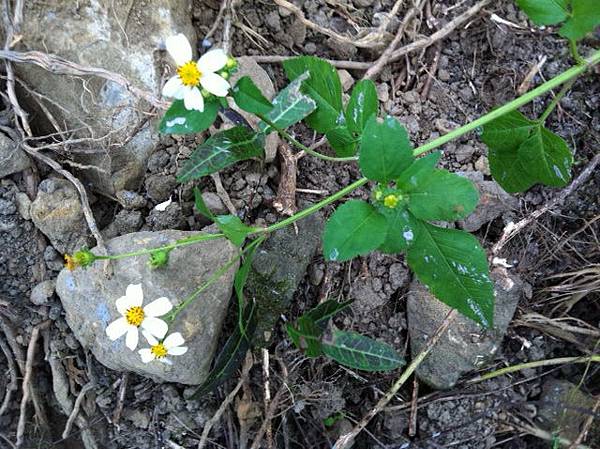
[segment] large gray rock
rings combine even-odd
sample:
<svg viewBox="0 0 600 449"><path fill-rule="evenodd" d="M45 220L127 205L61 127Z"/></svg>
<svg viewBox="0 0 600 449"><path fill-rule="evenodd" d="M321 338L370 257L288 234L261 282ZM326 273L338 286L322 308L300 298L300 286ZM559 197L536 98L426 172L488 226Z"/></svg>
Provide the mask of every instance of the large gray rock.
<svg viewBox="0 0 600 449"><path fill-rule="evenodd" d="M231 295L233 280L237 267L233 266L230 270L178 315L169 332L181 332L189 349L183 356L173 356L173 366L157 362L143 363L138 353L127 348L123 337L113 342L108 339L105 332L107 325L120 316L115 306L116 299L124 295L128 285L141 283L144 294L144 305L164 295L177 305L209 278L212 274L235 256L237 249L226 240L213 240L171 250L168 266L153 270L148 267L148 257L134 257L114 261L114 276L106 277L102 263L95 263L86 270L78 269L72 272L65 269L58 276L56 289L65 310L67 322L83 347L88 348L101 363L114 370L134 372L158 380L188 384L201 384L207 376ZM114 254L161 246L191 235L191 232L172 231L140 232L118 237L107 242L109 253ZM146 347L145 339L141 336L138 349Z"/></svg>
<svg viewBox="0 0 600 449"><path fill-rule="evenodd" d="M80 64L104 68L123 75L135 86L155 93L160 92L162 72L156 51L168 36L180 32L186 34L193 43L195 35L191 22L191 0L149 0L142 2L103 0L87 0L82 2L33 0L28 2L21 31L20 50L38 50L57 55ZM60 108L47 101L46 105L59 123L69 130L79 130L72 137L109 137L86 144L78 145L75 154L78 163L92 167L82 169L81 174L93 188L111 194L122 189L135 190L139 187L147 160L157 140L154 122L147 121L149 106L131 95L128 90L110 81L97 77L80 77L55 75L29 64L16 66L18 75L37 91L53 100ZM41 133L56 132L47 125ZM36 119L36 127L43 127L41 120Z"/></svg>
<svg viewBox="0 0 600 449"><path fill-rule="evenodd" d="M19 148L18 144L11 139L0 132L0 178L8 176L14 173L17 173L29 167L30 163L29 157Z"/></svg>
<svg viewBox="0 0 600 449"><path fill-rule="evenodd" d="M35 225L50 241L55 248L63 253L70 253L87 244L87 228L79 195L76 189L68 180L60 178L49 178L44 180L39 184L38 193L30 208L30 215Z"/></svg>
<svg viewBox="0 0 600 449"><path fill-rule="evenodd" d="M491 276L495 283L495 300L494 327L490 330L486 330L473 321L461 315L454 320L416 372L418 378L437 389L448 389L454 386L461 375L485 365L498 350L523 291L523 282L515 276L511 276L503 269L495 269ZM423 348L426 342L434 333L451 309L437 299L420 283L414 281L409 291L407 306L408 323L411 346L411 352L414 358Z"/></svg>
<svg viewBox="0 0 600 449"><path fill-rule="evenodd" d="M257 341L268 341L271 333L276 322L288 309L298 285L305 276L308 265L311 261L319 245L323 226L323 218L321 214L317 213L297 222L297 233L294 226L289 226L273 233L269 239L263 243L254 256L246 287L247 297L255 299L259 308L258 316L260 317L257 330Z"/></svg>

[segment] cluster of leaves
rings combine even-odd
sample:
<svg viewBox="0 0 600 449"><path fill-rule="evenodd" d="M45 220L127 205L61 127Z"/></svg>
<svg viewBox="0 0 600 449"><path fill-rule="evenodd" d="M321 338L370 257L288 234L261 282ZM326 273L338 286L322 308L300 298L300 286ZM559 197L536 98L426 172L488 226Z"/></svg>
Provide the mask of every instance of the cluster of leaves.
<svg viewBox="0 0 600 449"><path fill-rule="evenodd" d="M562 24L559 33L562 37L574 41L580 40L587 34L594 30L600 23L600 9L598 0L516 0L518 5L536 25L553 25Z"/></svg>
<svg viewBox="0 0 600 449"><path fill-rule="evenodd" d="M288 323L287 328L288 334L293 343L308 357L326 356L345 366L366 371L389 371L404 365L405 361L391 346L354 332L341 330L333 328L328 328L328 324L334 315L348 307L353 301L340 302L330 300L324 302L298 318L295 323Z"/></svg>

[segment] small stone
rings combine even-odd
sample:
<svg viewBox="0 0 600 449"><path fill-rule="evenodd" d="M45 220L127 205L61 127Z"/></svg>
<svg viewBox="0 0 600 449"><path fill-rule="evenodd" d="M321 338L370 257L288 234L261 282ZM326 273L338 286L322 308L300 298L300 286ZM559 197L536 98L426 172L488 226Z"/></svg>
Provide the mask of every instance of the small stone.
<svg viewBox="0 0 600 449"><path fill-rule="evenodd" d="M220 215L227 214L228 210L219 196L219 195L213 192L208 191L202 193L202 198L205 204L210 211L216 215Z"/></svg>
<svg viewBox="0 0 600 449"><path fill-rule="evenodd" d="M76 189L69 181L59 178L50 178L44 180L39 184L38 193L30 208L31 217L37 228L48 237L54 247L63 253L70 253L86 244L87 227L84 217L79 195Z"/></svg>
<svg viewBox="0 0 600 449"><path fill-rule="evenodd" d="M312 54L316 53L317 49L316 45L312 42L308 42L304 47L305 52L308 54Z"/></svg>
<svg viewBox="0 0 600 449"><path fill-rule="evenodd" d="M171 229L179 229L185 227L187 223L185 217L182 212L181 206L177 203L173 202L163 211L153 209L146 218L146 223L153 231L157 231Z"/></svg>
<svg viewBox="0 0 600 449"><path fill-rule="evenodd" d="M159 173L163 171L170 161L170 156L168 152L164 150L158 150L153 153L150 157L147 164L148 170L152 173Z"/></svg>
<svg viewBox="0 0 600 449"><path fill-rule="evenodd" d="M438 77L440 81L448 81L450 78L450 74L447 70L443 69L439 69L438 72Z"/></svg>
<svg viewBox="0 0 600 449"><path fill-rule="evenodd" d="M116 193L116 197L120 204L126 209L140 209L146 206L146 200L139 194L135 192L125 190L121 190Z"/></svg>
<svg viewBox="0 0 600 449"><path fill-rule="evenodd" d="M270 12L265 16L265 22L268 28L269 28L273 31L277 32L281 30L281 25L279 12L275 10Z"/></svg>
<svg viewBox="0 0 600 449"><path fill-rule="evenodd" d="M376 1L374 0L353 0L353 2L356 6L357 7L362 8L366 8L371 6Z"/></svg>
<svg viewBox="0 0 600 449"><path fill-rule="evenodd" d="M351 74L346 70L342 69L337 71L340 78L343 90L345 92L349 91L350 89L353 85L355 81Z"/></svg>
<svg viewBox="0 0 600 449"><path fill-rule="evenodd" d="M456 161L462 163L470 160L477 149L471 145L460 145L454 153L454 154Z"/></svg>
<svg viewBox="0 0 600 449"><path fill-rule="evenodd" d="M497 268L492 272L491 277L495 285L494 328L484 330L481 326L470 319L460 315L456 318L416 371L417 377L435 389L451 389L463 374L482 367L491 360L500 345L522 295L523 283L516 275L509 275L505 269ZM414 357L423 349L428 337L434 333L451 309L432 295L422 284L414 281L408 294L407 313L411 346L411 352ZM479 337L473 342L473 336Z"/></svg>
<svg viewBox="0 0 600 449"><path fill-rule="evenodd" d="M54 293L56 284L54 280L46 280L36 285L31 291L30 300L33 304L38 305L46 305Z"/></svg>
<svg viewBox="0 0 600 449"><path fill-rule="evenodd" d="M314 264L309 267L308 275L309 273L309 280L312 285L316 286L320 285L324 277L324 266L321 264Z"/></svg>
<svg viewBox="0 0 600 449"><path fill-rule="evenodd" d="M482 154L475 163L475 169L487 176L491 176L491 173L488 158Z"/></svg>
<svg viewBox="0 0 600 449"><path fill-rule="evenodd" d="M138 231L142 226L144 221L142 215L140 211L132 211L124 209L117 213L114 220L113 225L116 229L118 235L122 235L127 234Z"/></svg>
<svg viewBox="0 0 600 449"><path fill-rule="evenodd" d="M24 170L30 167L30 159L19 146L18 144L11 139L0 132L0 178L6 177L10 175Z"/></svg>
<svg viewBox="0 0 600 449"><path fill-rule="evenodd" d="M304 42L306 38L306 34L307 32L306 27L302 21L296 18L292 23L287 30L293 41L296 46L301 47Z"/></svg>
<svg viewBox="0 0 600 449"><path fill-rule="evenodd" d="M278 6L278 11L281 17L288 17L294 13L290 10L282 6Z"/></svg>
<svg viewBox="0 0 600 449"><path fill-rule="evenodd" d="M413 91L408 91L403 94L402 97L407 104L411 104L420 103L420 96L417 91L411 90Z"/></svg>
<svg viewBox="0 0 600 449"><path fill-rule="evenodd" d="M377 85L377 96L379 100L379 101L384 103L388 101L390 97L389 94L389 85L386 83L381 83Z"/></svg>
<svg viewBox="0 0 600 449"><path fill-rule="evenodd" d="M32 202L27 194L23 192L17 192L15 196L16 206L19 213L23 219L27 220L31 220L31 215L30 210Z"/></svg>
<svg viewBox="0 0 600 449"><path fill-rule="evenodd" d="M148 429L149 425L150 425L151 419L149 415L136 408L127 408L123 416L130 421L131 421L134 426L141 429Z"/></svg>
<svg viewBox="0 0 600 449"><path fill-rule="evenodd" d="M194 302L178 315L170 328L170 332L181 332L189 349L183 356L173 356L173 364L169 365L158 362L143 363L137 351L131 351L125 345L125 337L110 342L105 331L106 327L120 316L115 305L115 300L124 295L128 285L142 283L145 305L160 297L168 297L176 307L199 286L205 282L217 271L236 256L237 248L225 239L206 241L193 245L181 247L170 252L168 265L154 271L150 268L145 257L126 258L113 261L114 274L110 277L105 276L102 263L96 263L84 270L78 268L74 271L62 270L58 277L56 289L65 311L67 321L75 336L84 348L90 350L99 362L116 371L131 371L157 380L194 385L202 383L206 379L221 331L221 326L226 315L232 291L233 280L237 267L236 263ZM106 241L107 250L113 255L166 245L198 233L168 230L160 232L137 232ZM138 349L148 346L141 336Z"/></svg>
<svg viewBox="0 0 600 449"><path fill-rule="evenodd" d="M178 185L175 175L153 174L146 178L145 183L146 190L149 198L157 203L163 202L169 199L173 191Z"/></svg>
<svg viewBox="0 0 600 449"><path fill-rule="evenodd" d="M397 289L404 286L410 278L410 273L408 269L403 264L399 263L395 263L390 266L389 271L389 280L393 289Z"/></svg>
<svg viewBox="0 0 600 449"><path fill-rule="evenodd" d="M335 39L330 37L326 41L327 46L334 52L339 59L350 60L354 58L357 52L357 48L353 45L349 43L339 41Z"/></svg>

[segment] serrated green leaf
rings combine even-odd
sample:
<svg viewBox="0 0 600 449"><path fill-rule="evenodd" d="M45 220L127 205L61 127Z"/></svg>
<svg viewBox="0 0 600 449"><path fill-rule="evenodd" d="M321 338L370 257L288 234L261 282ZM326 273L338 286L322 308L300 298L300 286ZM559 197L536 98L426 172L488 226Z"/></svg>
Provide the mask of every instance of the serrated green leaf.
<svg viewBox="0 0 600 449"><path fill-rule="evenodd" d="M368 120L373 116L377 116L378 108L378 99L375 84L370 80L360 80L353 88L346 110L345 114L347 126L350 131L361 134Z"/></svg>
<svg viewBox="0 0 600 449"><path fill-rule="evenodd" d="M532 130L532 135L519 146L518 153L518 157L523 167L527 167L528 174L538 181L548 186L563 187L569 182L571 177L570 173L573 157L565 141L560 137L540 125Z"/></svg>
<svg viewBox="0 0 600 449"><path fill-rule="evenodd" d="M294 345L304 353L308 357L316 357L322 354L321 341L321 337L322 331L313 320L306 316L301 316L297 321L295 326L289 323L287 324L286 329L288 334Z"/></svg>
<svg viewBox="0 0 600 449"><path fill-rule="evenodd" d="M385 184L396 178L411 165L414 160L408 134L400 122L391 116L387 116L381 123L375 116L369 119L363 131L359 154L359 165L365 177Z"/></svg>
<svg viewBox="0 0 600 449"><path fill-rule="evenodd" d="M272 101L273 109L264 116L276 126L281 129L285 129L300 121L313 112L317 108L316 103L313 99L301 92L302 83L310 77L307 72L298 77L279 93ZM274 131L270 126L263 122L259 122L259 127L264 133L269 133Z"/></svg>
<svg viewBox="0 0 600 449"><path fill-rule="evenodd" d="M249 76L244 76L238 80L232 91L232 95L236 103L241 109L254 114L268 114L273 108L273 106L269 100L265 98L260 90Z"/></svg>
<svg viewBox="0 0 600 449"><path fill-rule="evenodd" d="M243 126L238 126L216 133L196 148L188 160L183 166L177 179L181 182L185 182L205 176L214 173L239 161L263 156L264 135L261 133L256 133Z"/></svg>
<svg viewBox="0 0 600 449"><path fill-rule="evenodd" d="M333 300L329 300L320 304L303 315L306 316L313 321L323 329L326 324L328 320L336 314L350 306L355 300L347 300L349 301L340 302Z"/></svg>
<svg viewBox="0 0 600 449"><path fill-rule="evenodd" d="M490 279L486 255L476 238L464 231L437 227L421 221L421 228L415 242L407 250L407 262L420 281L430 288L431 293L443 302L453 308L487 328L493 326L494 304L494 287Z"/></svg>
<svg viewBox="0 0 600 449"><path fill-rule="evenodd" d="M209 128L215 121L219 107L219 103L215 100L209 101L205 101L204 110L203 112L195 110L189 110L185 108L183 100L175 100L170 107L165 113L159 125L159 132L163 134L180 134L199 133Z"/></svg>
<svg viewBox="0 0 600 449"><path fill-rule="evenodd" d="M223 234L235 245L239 247L243 244L247 236L251 233L255 231L255 229L244 224L239 217L232 215L219 215L214 217L214 221Z"/></svg>
<svg viewBox="0 0 600 449"><path fill-rule="evenodd" d="M416 175L410 178L416 183L409 182L405 191L409 196L408 207L414 216L422 220L434 220L453 221L465 217L474 211L479 199L479 195L477 190L469 179L457 175L441 169L434 169L428 173L423 170L424 175Z"/></svg>
<svg viewBox="0 0 600 449"><path fill-rule="evenodd" d="M524 11L532 22L537 25L552 25L563 21L569 16L568 4L569 0L517 0L517 3L520 9Z"/></svg>
<svg viewBox="0 0 600 449"><path fill-rule="evenodd" d="M334 329L330 339L324 339L322 343L322 350L325 355L343 365L355 369L359 369L365 371L391 371L405 364L404 359L389 345L354 332Z"/></svg>
<svg viewBox="0 0 600 449"><path fill-rule="evenodd" d="M386 218L388 224L388 228L385 240L378 248L382 252L390 254L396 254L404 251L418 238L418 234L420 227L414 216L408 212L405 208L400 208L394 209L382 207L380 211Z"/></svg>
<svg viewBox="0 0 600 449"><path fill-rule="evenodd" d="M215 219L215 215L208 208L203 200L201 191L195 186L193 192L194 190L195 207L198 212L209 220L214 221Z"/></svg>
<svg viewBox="0 0 600 449"><path fill-rule="evenodd" d="M408 191L417 184L417 179L421 179L431 173L439 161L443 153L439 152L431 153L416 160L405 170L400 174L396 180L397 187L403 190Z"/></svg>
<svg viewBox="0 0 600 449"><path fill-rule="evenodd" d="M242 362L246 353L250 346L250 342L256 328L257 317L256 314L256 305L253 300L244 309L242 321L244 321L243 332L238 325L227 340L221 351L216 358L212 368L205 381L194 393L192 397L196 398L212 391L233 375Z"/></svg>
<svg viewBox="0 0 600 449"><path fill-rule="evenodd" d="M335 150L337 157L347 157L354 156L356 153L358 140L355 138L345 126L339 126L328 131L325 135L330 145Z"/></svg>
<svg viewBox="0 0 600 449"><path fill-rule="evenodd" d="M387 220L372 206L364 201L356 200L350 200L337 208L326 224L323 236L323 252L326 260L335 261L343 261L351 259L356 256L364 254L379 247L383 242L387 233Z"/></svg>
<svg viewBox="0 0 600 449"><path fill-rule="evenodd" d="M583 38L587 34L593 31L600 23L600 4L598 0L571 0L571 15L559 30L559 34L565 38L577 41Z"/></svg>
<svg viewBox="0 0 600 449"><path fill-rule="evenodd" d="M302 91L315 101L317 108L311 115L306 118L306 123L317 132L324 134L339 125L343 125L344 119L342 111L342 88L337 70L328 62L313 56L302 56L284 61L283 66L289 80L291 81L308 71L310 78L302 84Z"/></svg>

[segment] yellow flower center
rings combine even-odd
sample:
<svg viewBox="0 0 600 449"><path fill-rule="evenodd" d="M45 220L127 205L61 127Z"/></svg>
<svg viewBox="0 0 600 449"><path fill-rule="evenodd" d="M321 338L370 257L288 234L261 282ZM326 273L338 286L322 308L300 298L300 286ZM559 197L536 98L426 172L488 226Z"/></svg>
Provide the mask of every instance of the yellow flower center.
<svg viewBox="0 0 600 449"><path fill-rule="evenodd" d="M144 319L145 315L144 310L139 306L130 307L126 312L125 316L127 323L134 326L139 327Z"/></svg>
<svg viewBox="0 0 600 449"><path fill-rule="evenodd" d="M396 195L390 194L391 195L387 195L384 199L384 206L390 208L395 208L397 205L399 201L398 197Z"/></svg>
<svg viewBox="0 0 600 449"><path fill-rule="evenodd" d="M168 354L167 350L163 344L162 343L158 343L158 344L152 346L151 349L152 354L158 359L163 358Z"/></svg>
<svg viewBox="0 0 600 449"><path fill-rule="evenodd" d="M194 61L190 61L179 67L178 66L177 71L178 75L184 85L189 87L193 87L198 85L201 77L201 73Z"/></svg>

